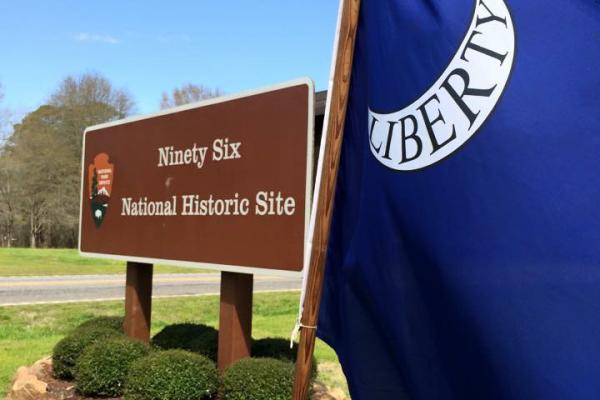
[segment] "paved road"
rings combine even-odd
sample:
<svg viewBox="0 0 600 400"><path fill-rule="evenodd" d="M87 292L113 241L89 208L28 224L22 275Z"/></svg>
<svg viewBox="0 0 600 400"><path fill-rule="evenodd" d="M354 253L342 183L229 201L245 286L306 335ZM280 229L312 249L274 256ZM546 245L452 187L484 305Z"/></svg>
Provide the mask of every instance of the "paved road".
<svg viewBox="0 0 600 400"><path fill-rule="evenodd" d="M125 275L82 275L76 276L30 277L14 277L0 278L0 306L28 304L57 303L85 301L94 301L124 298ZM219 294L220 285L220 273L198 273L194 274L154 274L153 297L188 296L206 294ZM294 278L285 278L257 275L254 279L254 291L298 290L301 286L301 280Z"/></svg>

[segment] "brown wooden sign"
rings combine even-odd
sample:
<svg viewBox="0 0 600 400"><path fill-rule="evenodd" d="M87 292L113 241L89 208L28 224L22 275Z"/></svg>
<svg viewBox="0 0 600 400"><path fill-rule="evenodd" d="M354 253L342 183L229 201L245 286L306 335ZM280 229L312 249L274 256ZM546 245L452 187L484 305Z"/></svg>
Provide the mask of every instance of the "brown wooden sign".
<svg viewBox="0 0 600 400"><path fill-rule="evenodd" d="M79 251L83 254L146 263L166 262L247 273L273 271L296 273L303 268L305 238L308 222L311 169L314 88L311 80L301 80L236 96L228 96L170 110L146 117L137 117L88 128L84 133Z"/></svg>

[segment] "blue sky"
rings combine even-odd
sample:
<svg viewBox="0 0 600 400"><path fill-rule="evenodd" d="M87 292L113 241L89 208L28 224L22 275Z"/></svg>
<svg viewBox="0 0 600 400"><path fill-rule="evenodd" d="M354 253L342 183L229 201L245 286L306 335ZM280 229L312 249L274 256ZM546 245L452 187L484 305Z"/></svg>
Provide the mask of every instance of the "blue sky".
<svg viewBox="0 0 600 400"><path fill-rule="evenodd" d="M137 102L137 113L148 113L158 110L161 93L187 82L222 88L227 94L305 76L312 78L318 89L326 89L337 15L338 1L328 0L283 1L279 0L233 1L131 1L101 0L37 1L20 0L0 2L0 47L2 54L0 65L0 79L5 91L3 106L21 114L42 105L64 77L89 72L97 72L108 78L115 86L127 89Z"/></svg>

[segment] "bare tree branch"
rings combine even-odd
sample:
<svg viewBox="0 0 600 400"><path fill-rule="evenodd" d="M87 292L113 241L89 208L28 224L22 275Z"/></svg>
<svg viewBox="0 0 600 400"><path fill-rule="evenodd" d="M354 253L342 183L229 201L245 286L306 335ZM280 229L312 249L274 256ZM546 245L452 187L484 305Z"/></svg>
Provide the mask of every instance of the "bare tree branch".
<svg viewBox="0 0 600 400"><path fill-rule="evenodd" d="M160 108L164 109L183 105L215 97L221 96L225 93L218 88L211 89L205 86L188 83L174 89L169 93L163 92L161 100Z"/></svg>

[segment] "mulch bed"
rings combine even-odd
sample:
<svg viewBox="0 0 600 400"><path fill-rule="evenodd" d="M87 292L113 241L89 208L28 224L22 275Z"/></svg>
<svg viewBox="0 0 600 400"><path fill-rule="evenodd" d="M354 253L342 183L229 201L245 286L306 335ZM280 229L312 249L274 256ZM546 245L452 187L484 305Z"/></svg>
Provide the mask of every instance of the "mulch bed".
<svg viewBox="0 0 600 400"><path fill-rule="evenodd" d="M90 400L94 398L85 397L77 393L74 382L58 380L53 377L51 365L45 364L43 367L41 373L37 376L40 380L48 384L47 392L48 400ZM104 400L121 400L122 396L117 398L101 398Z"/></svg>

